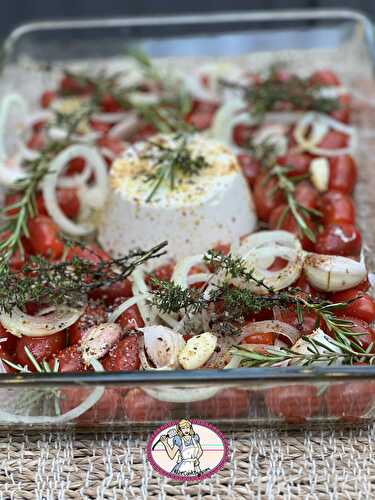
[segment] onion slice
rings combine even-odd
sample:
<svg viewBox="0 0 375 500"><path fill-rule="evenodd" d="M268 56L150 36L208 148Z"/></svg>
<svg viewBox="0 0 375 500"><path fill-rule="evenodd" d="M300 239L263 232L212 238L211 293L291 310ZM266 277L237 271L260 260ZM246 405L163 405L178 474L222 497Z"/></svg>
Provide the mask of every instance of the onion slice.
<svg viewBox="0 0 375 500"><path fill-rule="evenodd" d="M183 289L188 288L188 275L191 268L196 265L202 263L204 256L203 254L187 257L182 259L177 262L172 276L171 281L178 285Z"/></svg>
<svg viewBox="0 0 375 500"><path fill-rule="evenodd" d="M69 161L77 157L83 157L87 163L91 165L95 173L96 187L90 189L95 189L96 199L96 208L102 207L105 202L107 193L107 168L103 159L94 148L85 145L77 144L68 147L53 159L50 165L50 173L44 177L42 188L44 199L47 211L61 229L67 233L74 236L80 236L89 234L94 230L94 226L88 225L78 224L69 219L62 211L57 201L56 194L56 188L58 184L58 178Z"/></svg>
<svg viewBox="0 0 375 500"><path fill-rule="evenodd" d="M268 320L264 321L259 321L251 323L247 323L242 329L242 330L239 342L241 343L246 337L252 334L273 333L277 334L278 337L282 337L285 341L286 338L288 345L294 345L301 336L301 332L293 326L287 323L281 321L275 320Z"/></svg>
<svg viewBox="0 0 375 500"><path fill-rule="evenodd" d="M25 313L15 306L11 314L3 312L0 316L0 322L4 328L14 335L19 337L23 335L30 337L42 337L51 335L67 328L76 322L80 317L83 314L84 308L73 308L65 306L58 306L51 314L40 316L32 316Z"/></svg>

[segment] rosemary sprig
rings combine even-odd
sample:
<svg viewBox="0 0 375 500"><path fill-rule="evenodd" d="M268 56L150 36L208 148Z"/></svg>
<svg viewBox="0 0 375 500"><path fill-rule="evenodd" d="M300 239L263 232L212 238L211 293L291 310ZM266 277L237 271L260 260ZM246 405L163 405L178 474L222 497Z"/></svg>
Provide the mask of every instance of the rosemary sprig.
<svg viewBox="0 0 375 500"><path fill-rule="evenodd" d="M85 303L87 294L91 291L100 287L109 286L128 277L137 266L151 259L156 258L164 254L163 250L167 243L163 242L146 251L140 250L133 252L126 256L117 259L101 260L97 264L74 256L71 261L65 261L57 263L52 263L41 257L31 257L29 261L21 271L12 271L6 266L0 267L0 312L11 313L14 307L22 308L29 302L56 305L64 304L70 306L76 306Z"/></svg>
<svg viewBox="0 0 375 500"><path fill-rule="evenodd" d="M151 160L154 164L152 172L146 174L146 181L153 184L152 188L145 202L150 202L164 181L168 183L171 190L175 189L177 176L192 176L197 175L200 171L209 165L202 155L194 156L188 147L188 140L186 135L179 134L173 138L174 146L170 147L160 143L149 141L152 150L148 153L144 153L144 158Z"/></svg>

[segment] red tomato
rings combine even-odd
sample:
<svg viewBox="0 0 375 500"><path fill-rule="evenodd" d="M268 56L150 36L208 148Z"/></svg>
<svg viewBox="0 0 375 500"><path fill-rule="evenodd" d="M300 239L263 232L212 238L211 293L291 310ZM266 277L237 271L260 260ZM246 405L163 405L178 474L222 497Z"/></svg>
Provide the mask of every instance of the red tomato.
<svg viewBox="0 0 375 500"><path fill-rule="evenodd" d="M309 312L303 311L303 323L301 324L299 323L297 315L294 310L286 309L280 309L275 316L275 319L287 323L291 325L301 332L301 336L310 334L317 326L317 319L316 314Z"/></svg>
<svg viewBox="0 0 375 500"><path fill-rule="evenodd" d="M254 128L251 126L243 124L237 124L233 129L233 140L236 145L240 147L241 147L245 146L248 142L251 136L252 132Z"/></svg>
<svg viewBox="0 0 375 500"><path fill-rule="evenodd" d="M50 360L50 366L53 367L54 365L55 359L57 359L59 363L59 372L82 372L86 370L86 366L85 365L81 354L77 345L72 345L65 348L57 354L56 358Z"/></svg>
<svg viewBox="0 0 375 500"><path fill-rule="evenodd" d="M214 245L213 249L217 252L221 253L225 255L228 255L230 250L230 244L219 242Z"/></svg>
<svg viewBox="0 0 375 500"><path fill-rule="evenodd" d="M117 320L117 323L125 330L129 330L141 328L145 326L137 305L133 305L123 312Z"/></svg>
<svg viewBox="0 0 375 500"><path fill-rule="evenodd" d="M112 95L108 94L103 96L100 101L100 106L102 111L106 113L110 113L122 111L124 109L123 108L119 103Z"/></svg>
<svg viewBox="0 0 375 500"><path fill-rule="evenodd" d="M111 128L112 125L110 123L106 123L102 121L98 120L91 119L90 122L90 124L91 128L98 132L102 133L103 135L107 133Z"/></svg>
<svg viewBox="0 0 375 500"><path fill-rule="evenodd" d="M295 384L297 385L281 386L272 388L267 390L265 396L265 402L269 410L275 415L286 418L284 419L291 423L303 423L305 419L317 413L320 407L320 403L317 388L313 386Z"/></svg>
<svg viewBox="0 0 375 500"><path fill-rule="evenodd" d="M106 371L135 371L140 369L139 346L137 335L129 335L117 343L103 359L103 366Z"/></svg>
<svg viewBox="0 0 375 500"><path fill-rule="evenodd" d="M267 179L266 175L260 175L256 178L253 195L256 209L259 218L264 221L268 221L272 211L279 205L283 202L283 193L279 189L275 189L277 185L277 180L274 178Z"/></svg>
<svg viewBox="0 0 375 500"><path fill-rule="evenodd" d="M64 249L64 245L62 241L59 237L59 231L57 226L49 216L39 215L28 220L28 226L30 244L34 252L37 254L54 259L61 257Z"/></svg>
<svg viewBox="0 0 375 500"><path fill-rule="evenodd" d="M127 279L114 283L109 286L97 288L89 293L89 296L94 299L100 299L104 301L108 305L112 304L119 298L125 299L124 298L132 296L132 285L129 279Z"/></svg>
<svg viewBox="0 0 375 500"><path fill-rule="evenodd" d="M276 337L276 334L271 332L263 332L261 333L253 333L244 338L243 343L250 344L258 344L273 345L275 341Z"/></svg>
<svg viewBox="0 0 375 500"><path fill-rule="evenodd" d="M35 133L34 131L30 138L27 142L27 146L29 149L36 150L38 151L43 149L45 142L44 135L42 131L36 131Z"/></svg>
<svg viewBox="0 0 375 500"><path fill-rule="evenodd" d="M279 271L284 268L285 268L288 262L288 261L279 257L276 257L273 263L267 269L270 271Z"/></svg>
<svg viewBox="0 0 375 500"><path fill-rule="evenodd" d="M68 261L72 260L74 256L92 262L93 264L97 264L103 261L106 261L110 259L109 255L96 244L94 243L90 243L83 248L76 246L70 247L68 251L66 256L66 260Z"/></svg>
<svg viewBox="0 0 375 500"><path fill-rule="evenodd" d="M145 124L143 127L139 128L135 134L131 137L131 142L134 143L140 141L146 140L157 132L157 131L153 125L149 124Z"/></svg>
<svg viewBox="0 0 375 500"><path fill-rule="evenodd" d="M319 207L323 215L323 220L325 225L337 223L343 223L354 224L355 220L355 208L351 197L343 193L336 191L329 191L323 195L320 200Z"/></svg>
<svg viewBox="0 0 375 500"><path fill-rule="evenodd" d="M367 294L364 295L362 290L358 290L356 287L352 289L332 294L330 299L334 302L342 302L353 301L342 309L337 309L336 315L345 315L357 318L369 323L373 322L375 319L375 301Z"/></svg>
<svg viewBox="0 0 375 500"><path fill-rule="evenodd" d="M10 193L6 194L4 202L5 207L7 207L13 205L19 201L20 199L20 194L17 192L13 193ZM16 215L19 211L19 208L10 208L6 210L6 215L8 216L12 216Z"/></svg>
<svg viewBox="0 0 375 500"><path fill-rule="evenodd" d="M0 324L0 347L1 349L6 351L9 353L14 353L17 341L17 337L12 334L9 332Z"/></svg>
<svg viewBox="0 0 375 500"><path fill-rule="evenodd" d="M19 249L17 249L10 259L10 266L12 270L20 270L24 267L25 261L28 255L29 248L29 243L27 239L25 238L21 238L22 243L24 247L24 255L22 255ZM7 238L11 235L11 231L5 231L1 233L0 234L0 241L2 241Z"/></svg>
<svg viewBox="0 0 375 500"><path fill-rule="evenodd" d="M118 156L123 152L124 148L124 144L121 140L113 138L106 136L101 136L97 141L98 146L108 149L116 156Z"/></svg>
<svg viewBox="0 0 375 500"><path fill-rule="evenodd" d="M191 112L186 116L186 121L192 125L198 130L203 130L208 128L211 126L214 115L218 107L218 105L214 103L210 103L199 101L194 101Z"/></svg>
<svg viewBox="0 0 375 500"><path fill-rule="evenodd" d="M334 157L329 160L330 165L329 186L329 190L341 191L341 192L349 194L353 191L357 178L357 170L356 163L350 155L343 155Z"/></svg>
<svg viewBox="0 0 375 500"><path fill-rule="evenodd" d="M43 108L48 108L53 100L56 98L56 93L53 91L48 91L48 90L42 93L40 100L41 106Z"/></svg>
<svg viewBox="0 0 375 500"><path fill-rule="evenodd" d="M125 416L131 421L149 421L160 420L167 421L171 414L172 405L169 403L154 399L142 390L137 388L129 390L122 401L122 406Z"/></svg>
<svg viewBox="0 0 375 500"><path fill-rule="evenodd" d="M2 344L0 342L0 365L2 361L2 365L4 368L6 373L12 373L17 371L5 362L9 361L13 363L17 363L17 362L13 354L11 354L5 350Z"/></svg>
<svg viewBox="0 0 375 500"><path fill-rule="evenodd" d="M315 250L317 253L326 254L348 256L358 255L361 249L361 236L359 231L354 225L346 223L338 223L328 225L324 228L323 232L318 235L315 246Z"/></svg>
<svg viewBox="0 0 375 500"><path fill-rule="evenodd" d="M302 206L308 208L316 208L318 193L316 189L311 183L306 180L301 182L297 184L294 194L296 201Z"/></svg>
<svg viewBox="0 0 375 500"><path fill-rule="evenodd" d="M77 322L72 325L68 328L68 337L70 345L79 344L84 334L87 330L93 326L98 325L106 321L106 310L102 304L93 301L89 301L88 305L86 307L84 314L79 318Z"/></svg>
<svg viewBox="0 0 375 500"><path fill-rule="evenodd" d="M88 84L83 84L76 79L66 74L62 79L60 83L60 92L64 94L85 95L91 93L93 89L92 85Z"/></svg>
<svg viewBox="0 0 375 500"><path fill-rule="evenodd" d="M313 85L330 86L338 86L341 84L339 79L338 78L335 73L329 70L318 70L313 73L310 77L310 81Z"/></svg>
<svg viewBox="0 0 375 500"><path fill-rule="evenodd" d="M352 422L357 420L367 412L373 404L375 395L375 384L371 381L364 380L362 381L339 383L332 385L330 385L324 393L324 399L328 413L331 416L339 417L343 420Z"/></svg>
<svg viewBox="0 0 375 500"><path fill-rule="evenodd" d="M80 202L75 189L64 188L60 188L56 190L56 197L59 205L64 214L69 218L73 219L78 216L80 208ZM42 193L38 193L36 199L38 213L42 215L48 215L44 202Z"/></svg>
<svg viewBox="0 0 375 500"><path fill-rule="evenodd" d="M47 360L52 356L62 350L65 346L65 340L66 336L64 331L63 331L44 337L28 337L24 336L17 339L16 350L16 354L17 362L24 366L28 366L32 371L36 370L34 366L28 357L25 351L25 346L28 348L38 362L44 359Z"/></svg>
<svg viewBox="0 0 375 500"><path fill-rule="evenodd" d="M317 290L311 286L304 275L305 274L301 274L297 281L292 285L296 288L300 289L302 292L311 297L317 297L319 294L318 290Z"/></svg>
<svg viewBox="0 0 375 500"><path fill-rule="evenodd" d="M285 204L281 204L273 210L270 216L269 221L269 225L271 229L282 229L290 232L296 235L300 240L302 245L305 250L312 250L314 244L303 234L292 213L288 210L284 216L287 205ZM313 233L315 233L315 227L310 218L304 216L304 220Z"/></svg>
<svg viewBox="0 0 375 500"><path fill-rule="evenodd" d="M298 176L307 174L309 172L309 168L312 158L309 154L287 153L286 155L278 158L278 164L285 166L291 167L291 168L287 175L290 177Z"/></svg>
<svg viewBox="0 0 375 500"><path fill-rule="evenodd" d="M212 418L227 418L246 417L249 413L250 403L251 397L249 391L234 389L226 389L222 390L217 394L211 398L204 400L192 403L192 416L199 418L203 417Z"/></svg>
<svg viewBox="0 0 375 500"><path fill-rule="evenodd" d="M247 154L238 154L237 158L240 165L243 173L250 187L254 186L256 179L261 169L261 165L260 165L259 161Z"/></svg>
<svg viewBox="0 0 375 500"><path fill-rule="evenodd" d="M346 94L338 96L338 100L339 104L339 108L329 114L333 117L333 118L344 123L349 123L350 119L351 111L351 96L347 94Z"/></svg>
<svg viewBox="0 0 375 500"><path fill-rule="evenodd" d="M73 175L82 173L85 167L85 159L82 157L77 157L70 160L70 161L66 170L65 173L68 177Z"/></svg>
<svg viewBox="0 0 375 500"><path fill-rule="evenodd" d="M82 425L86 425L91 428L96 421L105 422L112 422L116 417L117 411L119 404L119 389L110 389L106 388L103 395L97 403L83 414L79 416L77 420ZM66 413L79 405L91 394L94 389L93 387L84 387L76 386L62 389L60 403L62 413Z"/></svg>
<svg viewBox="0 0 375 500"><path fill-rule="evenodd" d="M353 323L351 329L354 333L358 333L362 335L353 336L353 340L357 341L364 349L367 349L370 344L375 343L375 334L374 330L370 327L368 323L362 320L355 317L343 315L342 318L347 320ZM330 333L325 325L324 325L323 329L329 334ZM375 344L372 350L375 353Z"/></svg>
<svg viewBox="0 0 375 500"><path fill-rule="evenodd" d="M326 149L337 149L344 148L348 146L348 136L340 131L332 130L327 133L318 145L319 148Z"/></svg>
<svg viewBox="0 0 375 500"><path fill-rule="evenodd" d="M170 261L170 262L158 267L153 271L152 276L156 278L161 281L170 281L175 267L175 263L174 261Z"/></svg>

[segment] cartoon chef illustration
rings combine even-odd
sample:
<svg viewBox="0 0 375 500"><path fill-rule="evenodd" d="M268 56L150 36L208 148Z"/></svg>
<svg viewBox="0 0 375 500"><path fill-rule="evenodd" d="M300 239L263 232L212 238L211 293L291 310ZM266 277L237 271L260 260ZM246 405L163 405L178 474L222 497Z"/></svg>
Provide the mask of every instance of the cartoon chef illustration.
<svg viewBox="0 0 375 500"><path fill-rule="evenodd" d="M171 471L173 474L190 475L198 475L201 473L200 464L200 457L202 456L203 452L200 442L200 438L193 428L192 424L189 420L183 419L178 422L175 432L174 432L161 436L159 440L163 445L171 461L178 455L177 462ZM172 438L172 447L170 444L168 439Z"/></svg>

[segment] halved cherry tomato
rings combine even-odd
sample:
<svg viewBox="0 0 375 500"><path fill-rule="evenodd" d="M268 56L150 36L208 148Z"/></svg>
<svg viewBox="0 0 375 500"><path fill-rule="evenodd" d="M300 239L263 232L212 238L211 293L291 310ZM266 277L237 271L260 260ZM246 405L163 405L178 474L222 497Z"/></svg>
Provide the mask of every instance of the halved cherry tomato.
<svg viewBox="0 0 375 500"><path fill-rule="evenodd" d="M42 108L48 108L53 100L56 98L56 92L46 90L41 96L40 101Z"/></svg>
<svg viewBox="0 0 375 500"><path fill-rule="evenodd" d="M352 323L351 330L355 333L362 335L357 335L353 336L353 340L358 342L366 350L370 344L374 344L372 351L375 352L375 331L371 328L367 322L355 317L343 315L342 318L351 322ZM326 333L331 334L326 326L327 325L323 325L323 329Z"/></svg>
<svg viewBox="0 0 375 500"><path fill-rule="evenodd" d="M284 268L288 263L288 261L279 257L276 257L273 263L267 269L267 270L272 271L279 271Z"/></svg>
<svg viewBox="0 0 375 500"><path fill-rule="evenodd" d="M304 180L297 184L294 194L295 199L299 205L303 206L303 207L312 209L316 207L318 196L318 192L314 186L308 181Z"/></svg>
<svg viewBox="0 0 375 500"><path fill-rule="evenodd" d="M330 130L319 143L317 147L324 149L337 149L344 148L348 146L348 136L341 132L334 130Z"/></svg>
<svg viewBox="0 0 375 500"><path fill-rule="evenodd" d="M106 321L106 311L105 307L101 304L93 301L89 301L82 316L78 320L77 322L72 325L68 328L68 333L69 345L74 345L80 343L83 336L86 331L93 326L98 325Z"/></svg>
<svg viewBox="0 0 375 500"><path fill-rule="evenodd" d="M249 391L234 388L232 389L226 389L222 390L217 394L211 398L205 400L194 402L191 409L193 417L222 418L227 418L244 417L248 416L250 407L251 395Z"/></svg>
<svg viewBox="0 0 375 500"><path fill-rule="evenodd" d="M129 335L117 343L109 352L102 361L104 367L106 371L134 371L138 370L140 366L139 347L138 339L137 335Z"/></svg>
<svg viewBox="0 0 375 500"><path fill-rule="evenodd" d="M253 187L255 183L257 175L258 175L261 169L261 166L258 160L249 155L245 154L238 154L237 158L240 165L243 173L250 187Z"/></svg>
<svg viewBox="0 0 375 500"><path fill-rule="evenodd" d="M265 332L267 331L260 333L253 333L249 335L244 338L243 343L250 344L258 344L273 345L274 343L276 338L276 334L271 332Z"/></svg>
<svg viewBox="0 0 375 500"><path fill-rule="evenodd" d="M146 281L147 283L151 282L151 277L153 277L161 281L170 281L175 267L175 261L171 261L163 265L159 266L149 275L147 280Z"/></svg>
<svg viewBox="0 0 375 500"><path fill-rule="evenodd" d="M83 95L90 94L93 89L92 85L88 84L84 84L76 79L69 75L65 75L60 82L60 92L64 94L75 95Z"/></svg>
<svg viewBox="0 0 375 500"><path fill-rule="evenodd" d="M315 84L313 85L330 86L339 86L341 83L335 73L329 70L318 70L313 73L310 77L310 83Z"/></svg>
<svg viewBox="0 0 375 500"><path fill-rule="evenodd" d="M78 157L71 159L66 170L65 175L69 176L73 176L73 175L82 173L85 167L86 162L84 158L82 157Z"/></svg>
<svg viewBox="0 0 375 500"><path fill-rule="evenodd" d="M64 249L64 245L62 241L59 237L59 231L57 226L49 216L39 215L28 220L28 226L30 244L34 252L37 254L54 259L61 257Z"/></svg>
<svg viewBox="0 0 375 500"><path fill-rule="evenodd" d="M271 213L269 220L269 227L272 229L282 229L290 232L296 235L300 240L302 245L305 250L312 250L314 244L302 231L295 218L291 212L288 208L286 204L279 204ZM308 216L304 215L304 219L306 224L314 234L316 230L314 225L311 220Z"/></svg>
<svg viewBox="0 0 375 500"><path fill-rule="evenodd" d="M318 290L317 290L311 286L304 275L305 274L301 274L300 276L293 285L293 287L300 289L303 293L310 297L317 297L319 294Z"/></svg>
<svg viewBox="0 0 375 500"><path fill-rule="evenodd" d="M58 372L82 372L87 369L85 365L80 351L78 345L72 345L65 348L58 353L55 358L50 360L50 366L53 367L56 358L58 361L59 365Z"/></svg>
<svg viewBox="0 0 375 500"><path fill-rule="evenodd" d="M267 222L268 221L272 211L279 205L283 202L283 194L277 187L277 180L273 177L269 179L264 175L259 175L256 179L253 193L254 201L258 217L262 220Z"/></svg>
<svg viewBox="0 0 375 500"><path fill-rule="evenodd" d="M150 396L141 389L136 388L130 390L125 396L122 401L122 406L125 416L131 421L140 421L138 422L160 420L167 421L171 413L172 405L168 403L155 399Z"/></svg>
<svg viewBox="0 0 375 500"><path fill-rule="evenodd" d="M311 312L303 311L303 320L302 325L299 321L297 314L294 310L288 309L280 309L275 316L275 319L289 324L294 327L301 332L301 336L310 334L317 326L317 315Z"/></svg>
<svg viewBox="0 0 375 500"><path fill-rule="evenodd" d="M245 146L248 142L254 129L253 127L248 125L242 124L237 124L233 129L232 137L234 142L237 146L241 147Z"/></svg>
<svg viewBox="0 0 375 500"><path fill-rule="evenodd" d="M137 306L138 305L133 305L123 312L117 320L116 322L125 330L129 330L136 329L144 327L144 323L141 315Z"/></svg>
<svg viewBox="0 0 375 500"><path fill-rule="evenodd" d="M29 253L30 247L29 241L25 237L21 238L24 249L24 253L23 256L18 248L11 257L10 261L10 265L11 269L16 271L21 270L24 266ZM0 241L3 241L11 235L11 231L5 231L0 233Z"/></svg>
<svg viewBox="0 0 375 500"><path fill-rule="evenodd" d="M110 123L106 123L102 121L98 120L91 119L90 122L90 124L91 128L98 132L102 133L104 135L108 133L112 126Z"/></svg>
<svg viewBox="0 0 375 500"><path fill-rule="evenodd" d="M110 113L122 111L122 107L119 103L111 94L108 94L103 96L100 100L100 106L102 111L106 113Z"/></svg>
<svg viewBox="0 0 375 500"><path fill-rule="evenodd" d="M193 101L192 109L186 118L186 122L194 126L198 130L203 130L208 128L211 126L214 115L217 110L218 106L217 104L200 101Z"/></svg>
<svg viewBox="0 0 375 500"><path fill-rule="evenodd" d="M342 315L351 316L363 320L368 323L375 321L375 301L361 290L356 288L332 294L330 299L334 302L342 302L353 301L341 309L337 309L336 315Z"/></svg>
<svg viewBox="0 0 375 500"><path fill-rule="evenodd" d="M75 189L65 188L58 188L56 191L56 195L57 201L60 207L63 212L68 218L73 219L78 216L80 209L80 202ZM36 199L38 213L42 215L48 215L47 208L46 210L42 193L38 193Z"/></svg>
<svg viewBox="0 0 375 500"><path fill-rule="evenodd" d="M295 153L287 153L286 155L278 158L278 164L285 166L291 167L287 174L290 177L298 176L307 174L309 172L309 168L312 158L309 154Z"/></svg>
<svg viewBox="0 0 375 500"><path fill-rule="evenodd" d="M265 394L265 401L266 405L271 412L276 415L285 418L285 420L291 423L303 423L308 418L317 413L320 407L320 403L317 388L313 386L295 384L297 385L281 386L272 388L267 390Z"/></svg>
<svg viewBox="0 0 375 500"><path fill-rule="evenodd" d="M144 126L138 129L136 133L132 135L131 140L132 144L133 143L147 139L156 133L157 131L153 125L149 124L145 124Z"/></svg>
<svg viewBox="0 0 375 500"><path fill-rule="evenodd" d="M27 147L30 149L35 150L37 151L42 150L45 145L45 140L43 131L35 131L37 132L33 132L31 136L27 142Z"/></svg>
<svg viewBox="0 0 375 500"><path fill-rule="evenodd" d="M355 220L355 209L354 204L350 196L338 191L328 191L319 199L319 208L323 215L324 224L345 223L354 224Z"/></svg>
<svg viewBox="0 0 375 500"><path fill-rule="evenodd" d="M106 136L101 136L97 141L98 146L108 149L116 156L118 156L123 152L124 148L124 144L121 140L113 138Z"/></svg>
<svg viewBox="0 0 375 500"><path fill-rule="evenodd" d="M336 223L327 225L324 229L323 232L318 235L315 246L316 253L335 255L349 256L358 255L361 249L361 236L359 231L354 225L346 223Z"/></svg>
<svg viewBox="0 0 375 500"><path fill-rule="evenodd" d="M350 382L331 384L324 393L324 399L327 409L329 415L341 418L342 420L351 422L356 421L365 414L367 410L371 408L373 404L375 396L375 386L374 382L366 380L361 381Z"/></svg>
<svg viewBox="0 0 375 500"><path fill-rule="evenodd" d="M62 331L51 335L43 337L33 337L23 336L17 339L16 350L16 354L17 362L24 366L26 366L33 371L36 370L33 364L30 360L25 351L25 346L27 347L38 362L44 359L47 360L52 356L62 350L65 346L66 335L64 331Z"/></svg>
<svg viewBox="0 0 375 500"><path fill-rule="evenodd" d="M329 160L330 165L329 184L329 190L341 191L341 192L349 194L353 191L356 182L357 176L357 170L356 163L350 155L342 155L340 156L334 157Z"/></svg>
<svg viewBox="0 0 375 500"><path fill-rule="evenodd" d="M17 337L12 334L8 331L0 324L0 345L1 349L13 354L16 346L17 341Z"/></svg>
<svg viewBox="0 0 375 500"><path fill-rule="evenodd" d="M104 301L108 305L113 304L116 299L120 298L124 299L124 298L132 296L132 285L129 279L126 279L121 281L113 283L109 286L97 288L93 290L89 293L89 296L94 299L99 299Z"/></svg>
<svg viewBox="0 0 375 500"><path fill-rule="evenodd" d="M337 99L339 104L339 109L335 109L337 110L331 112L330 115L331 116L338 121L340 121L344 123L349 123L350 119L351 111L351 97L348 93L343 95L339 95Z"/></svg>
<svg viewBox="0 0 375 500"><path fill-rule="evenodd" d="M105 251L100 248L100 246L94 243L85 245L85 247L75 246L70 247L68 251L66 256L66 260L69 261L75 256L81 259L89 261L95 264L97 264L103 261L106 261L110 259L109 255Z"/></svg>

